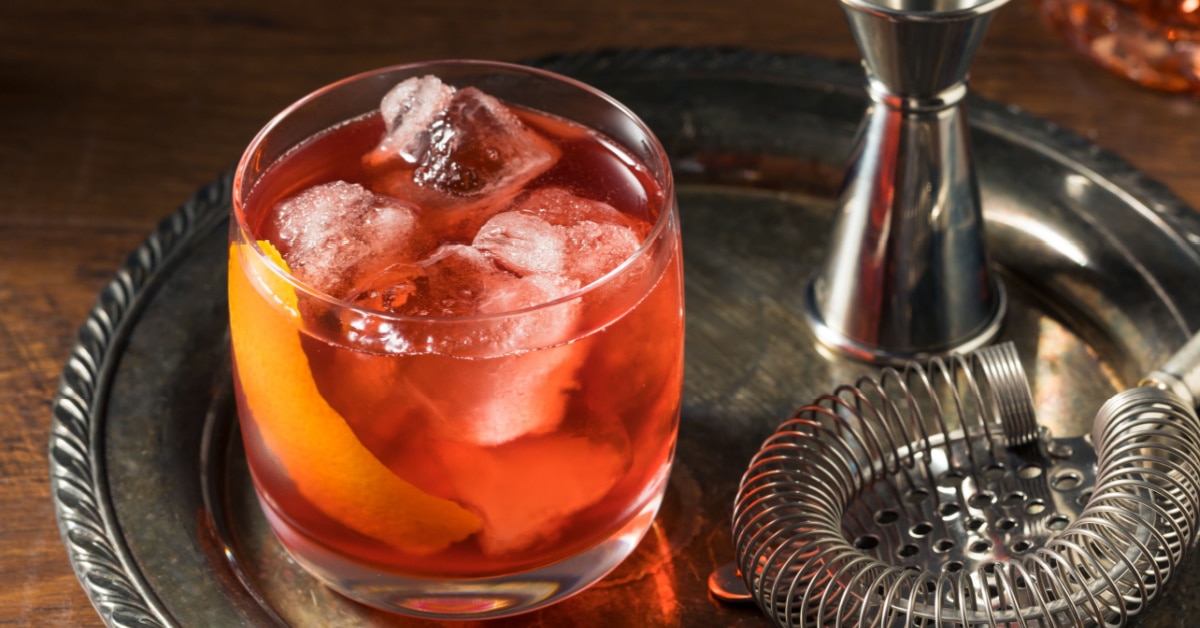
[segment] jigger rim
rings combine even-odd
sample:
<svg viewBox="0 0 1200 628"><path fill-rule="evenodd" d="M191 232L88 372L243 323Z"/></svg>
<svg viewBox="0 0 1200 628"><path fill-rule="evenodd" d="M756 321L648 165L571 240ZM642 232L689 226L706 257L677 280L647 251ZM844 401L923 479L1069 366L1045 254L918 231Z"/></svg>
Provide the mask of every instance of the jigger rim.
<svg viewBox="0 0 1200 628"><path fill-rule="evenodd" d="M904 9L893 5L912 3L912 0L839 0L844 6L875 15L898 20L914 22L940 22L970 19L995 11L1011 0L932 0L939 3L943 2L954 5L966 5L943 9L924 8L918 9Z"/></svg>
<svg viewBox="0 0 1200 628"><path fill-rule="evenodd" d="M959 337L946 339L944 343L935 345L907 345L898 347L876 344L855 338L837 328L826 319L817 297L814 274L809 281L805 293L805 312L816 340L823 347L858 360L873 364L887 366L901 366L911 361L926 361L951 355L972 353L990 344L998 338L1005 322L1008 310L1008 295L1003 283L995 278L992 282L995 298L992 312L972 331Z"/></svg>

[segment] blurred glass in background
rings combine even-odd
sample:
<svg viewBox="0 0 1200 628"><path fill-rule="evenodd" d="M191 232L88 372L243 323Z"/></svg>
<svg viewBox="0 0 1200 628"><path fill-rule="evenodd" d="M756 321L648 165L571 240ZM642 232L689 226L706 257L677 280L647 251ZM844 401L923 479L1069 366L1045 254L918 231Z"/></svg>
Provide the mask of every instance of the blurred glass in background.
<svg viewBox="0 0 1200 628"><path fill-rule="evenodd" d="M1041 17L1061 37L1074 47L1107 68L1148 87L1175 92L1193 91L1200 94L1200 0L1035 0Z"/></svg>

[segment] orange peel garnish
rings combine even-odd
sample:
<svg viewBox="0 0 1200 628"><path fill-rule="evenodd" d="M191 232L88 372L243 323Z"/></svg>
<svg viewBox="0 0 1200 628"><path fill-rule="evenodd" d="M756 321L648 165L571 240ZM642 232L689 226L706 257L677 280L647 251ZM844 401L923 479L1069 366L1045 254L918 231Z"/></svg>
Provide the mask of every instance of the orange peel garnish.
<svg viewBox="0 0 1200 628"><path fill-rule="evenodd" d="M313 378L300 338L297 298L294 288L259 259L249 244L231 244L229 262L229 307L233 350L240 389L266 447L276 456L301 494L331 518L364 535L411 554L435 553L481 529L479 517L452 501L430 495L401 479L385 466L360 441L341 415L322 397ZM278 267L287 270L287 263L268 241L258 241L259 246ZM251 275L277 300L273 304L252 284Z"/></svg>

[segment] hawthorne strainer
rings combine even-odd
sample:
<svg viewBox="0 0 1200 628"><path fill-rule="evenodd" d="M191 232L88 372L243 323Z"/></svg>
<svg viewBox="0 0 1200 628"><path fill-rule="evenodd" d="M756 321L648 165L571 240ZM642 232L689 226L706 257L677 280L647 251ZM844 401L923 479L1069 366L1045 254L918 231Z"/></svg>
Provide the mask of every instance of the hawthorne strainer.
<svg viewBox="0 0 1200 628"><path fill-rule="evenodd" d="M1194 540L1200 485L1200 424L1194 411L1200 343L1194 340L1138 387L1112 397L1099 412L1089 437L1056 440L1036 423L1029 386L1013 345L1003 344L962 356L886 369L819 398L779 426L752 459L735 501L733 536L739 570L753 600L781 626L1120 626L1159 596Z"/></svg>

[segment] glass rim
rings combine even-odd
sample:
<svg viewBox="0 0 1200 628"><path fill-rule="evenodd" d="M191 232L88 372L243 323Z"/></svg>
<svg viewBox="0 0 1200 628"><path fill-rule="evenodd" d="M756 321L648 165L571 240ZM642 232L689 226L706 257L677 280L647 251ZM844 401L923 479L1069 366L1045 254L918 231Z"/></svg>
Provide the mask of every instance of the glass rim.
<svg viewBox="0 0 1200 628"><path fill-rule="evenodd" d="M453 324L500 320L542 311L577 300L616 280L640 259L645 258L675 218L674 182L668 156L660 141L644 121L625 105L606 93L586 83L554 72L530 66L502 61L471 59L439 59L393 65L362 72L343 78L312 91L289 105L273 117L256 134L243 153L234 171L231 202L233 222L240 238L248 245L260 264L305 297L318 300L331 306L375 319L408 324ZM642 239L637 249L614 268L600 277L560 297L530 306L501 312L455 316L426 316L408 315L362 307L344 298L337 297L308 284L280 265L263 250L246 223L243 210L243 177L257 149L272 131L298 110L330 92L378 75L436 66L473 67L525 74L566 84L602 101L633 123L647 145L662 162L662 176L653 177L661 186L663 203L653 226ZM296 148L298 144L286 148L284 155ZM335 121L328 129L343 121ZM624 151L629 149L617 143Z"/></svg>

